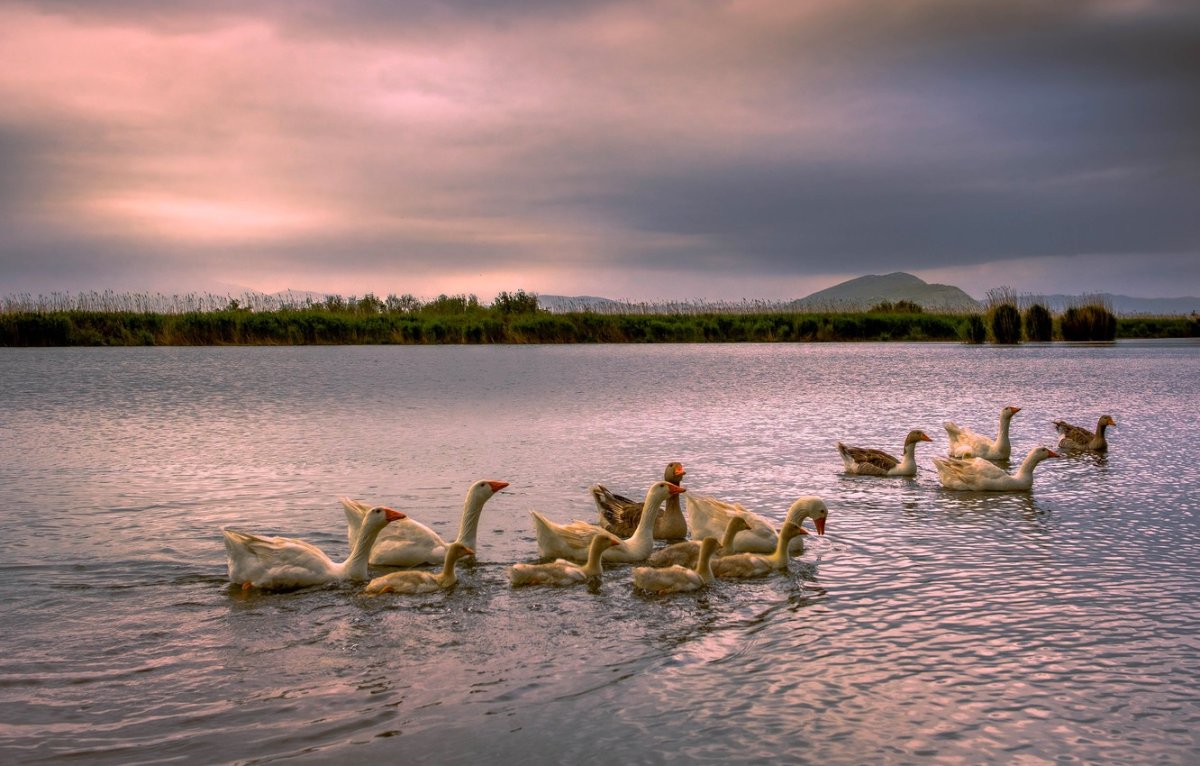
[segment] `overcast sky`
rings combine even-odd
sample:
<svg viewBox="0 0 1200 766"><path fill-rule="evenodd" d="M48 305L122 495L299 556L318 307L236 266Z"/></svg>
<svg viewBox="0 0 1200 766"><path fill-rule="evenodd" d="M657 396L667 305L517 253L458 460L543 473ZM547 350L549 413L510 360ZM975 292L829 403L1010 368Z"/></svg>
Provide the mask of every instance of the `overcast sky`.
<svg viewBox="0 0 1200 766"><path fill-rule="evenodd" d="M80 0L0 2L0 294L93 290L188 292L308 290L325 293L475 293L488 300L502 289L629 299L790 299L856 276L904 271L978 295L1000 284L1033 293L1111 292L1150 297L1200 295L1200 3L1190 0L848 0L568 2L564 0L405 2Z"/></svg>

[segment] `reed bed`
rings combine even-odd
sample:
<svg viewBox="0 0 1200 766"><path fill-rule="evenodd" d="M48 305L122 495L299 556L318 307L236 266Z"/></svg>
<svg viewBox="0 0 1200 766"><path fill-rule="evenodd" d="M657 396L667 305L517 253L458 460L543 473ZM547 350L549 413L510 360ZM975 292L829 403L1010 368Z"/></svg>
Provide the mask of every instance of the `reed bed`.
<svg viewBox="0 0 1200 766"><path fill-rule="evenodd" d="M840 341L984 341L987 329L980 314L929 313L906 304L878 305L859 311L789 311L777 306L753 312L745 303L732 310L695 303L678 304L679 311L569 311L552 313L539 307L536 294L520 291L499 294L491 304L483 304L473 295L442 296L423 302L410 295L379 297L246 294L237 298L201 294L175 295L118 294L114 292L11 297L0 301L0 346L59 346L381 344L811 342ZM1120 337L1198 337L1200 330L1196 317L1142 318L1117 322Z"/></svg>
<svg viewBox="0 0 1200 766"><path fill-rule="evenodd" d="M1023 326L1025 338L1030 341L1039 342L1050 342L1053 338L1053 316L1045 306L1039 303L1032 303L1025 310L1023 316Z"/></svg>

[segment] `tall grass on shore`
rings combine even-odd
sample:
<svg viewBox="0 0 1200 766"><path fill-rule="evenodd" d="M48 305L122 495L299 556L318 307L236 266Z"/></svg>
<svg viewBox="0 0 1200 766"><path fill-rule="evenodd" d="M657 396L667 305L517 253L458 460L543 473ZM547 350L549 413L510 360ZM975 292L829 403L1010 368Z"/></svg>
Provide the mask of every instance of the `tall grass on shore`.
<svg viewBox="0 0 1200 766"><path fill-rule="evenodd" d="M777 311L720 311L641 314L578 312L552 314L539 308L536 295L520 291L499 294L491 305L482 305L474 295L441 296L425 303L410 296L343 298L331 295L320 301L249 306L240 299L211 300L194 297L162 299L111 294L90 295L74 304L60 297L49 301L6 303L0 313L0 346L76 345L367 344L589 343L612 342L735 342L907 340L951 341L958 337L961 319L956 315L923 314L904 307L898 312L800 314Z"/></svg>
<svg viewBox="0 0 1200 766"><path fill-rule="evenodd" d="M987 335L987 330L986 325L982 316L978 314L969 314L960 326L960 338L964 343L976 345L985 343Z"/></svg>
<svg viewBox="0 0 1200 766"><path fill-rule="evenodd" d="M1107 301L1097 296L1083 298L1078 304L1067 307L1060 320L1060 332L1065 341L1111 341L1116 338L1118 321Z"/></svg>
<svg viewBox="0 0 1200 766"><path fill-rule="evenodd" d="M1021 336L1021 319L1017 304L1017 297L1015 292L1011 287L1003 286L986 291L987 325L994 343L1001 344L1016 344L1020 342Z"/></svg>
<svg viewBox="0 0 1200 766"><path fill-rule="evenodd" d="M1053 337L1053 317L1048 309L1040 303L1032 303L1025 310L1023 317L1023 327L1026 340L1035 342L1050 342Z"/></svg>
<svg viewBox="0 0 1200 766"><path fill-rule="evenodd" d="M109 293L10 299L0 302L0 346L135 345L600 343L699 342L944 341L985 342L987 330L981 315L926 313L907 305L877 305L868 311L799 313L782 311L689 311L677 313L600 313L589 311L551 313L539 307L536 293L501 293L486 306L473 295L442 296L423 302L410 295L304 298L286 300L251 295L236 299L225 296L144 296ZM1200 335L1200 322L1194 317L1121 319L1122 337L1195 337Z"/></svg>

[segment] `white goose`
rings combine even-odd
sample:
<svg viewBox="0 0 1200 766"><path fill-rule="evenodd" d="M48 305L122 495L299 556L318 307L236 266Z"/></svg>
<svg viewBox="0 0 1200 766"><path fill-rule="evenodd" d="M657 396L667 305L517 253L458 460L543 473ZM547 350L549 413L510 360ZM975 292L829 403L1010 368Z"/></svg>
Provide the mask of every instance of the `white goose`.
<svg viewBox="0 0 1200 766"><path fill-rule="evenodd" d="M375 507L366 513L349 557L342 563L333 562L325 553L309 542L297 538L265 537L222 527L228 562L228 571L231 582L241 584L244 591L253 587L268 589L304 587L346 580L361 581L368 579L368 561L371 548L381 531L388 524L405 518L404 514L385 507Z"/></svg>
<svg viewBox="0 0 1200 766"><path fill-rule="evenodd" d="M949 489L975 491L1026 491L1032 488L1033 471L1037 464L1046 458L1059 457L1057 453L1044 446L1039 446L1030 451L1015 473L1011 474L983 458L970 458L966 459L934 457L933 460L943 486Z"/></svg>
<svg viewBox="0 0 1200 766"><path fill-rule="evenodd" d="M998 434L994 440L975 433L967 428L959 426L951 421L945 421L943 425L948 434L950 444L949 453L951 457L966 458L973 457L996 461L1009 460L1011 453L1009 437L1009 428L1012 417L1022 409L1018 407L1007 406L1000 412Z"/></svg>
<svg viewBox="0 0 1200 766"><path fill-rule="evenodd" d="M731 552L772 553L776 548L778 537L771 522L764 517L749 511L739 504L732 504L707 496L689 494L688 502L689 520L694 537L715 536L722 534L730 519L735 516L743 516L750 526L735 536ZM823 535L828 511L820 497L807 496L797 500L789 511L786 519L800 524L805 516L812 519L819 535ZM802 541L795 539L791 544L793 553L802 552Z"/></svg>
<svg viewBox="0 0 1200 766"><path fill-rule="evenodd" d="M582 566L564 559L559 559L553 562L540 564L518 563L509 568L512 585L543 585L566 586L580 584L601 576L602 572L601 558L604 551L620 543L619 539L611 535L596 534L589 543L587 562Z"/></svg>
<svg viewBox="0 0 1200 766"><path fill-rule="evenodd" d="M443 563L448 542L430 528L412 519L405 519L401 523L391 525L381 534L374 547L370 559L371 564L388 566L409 567ZM493 495L509 485L504 481L481 480L473 483L466 493L458 534L455 540L474 550L476 546L477 530L483 506ZM368 506L359 501L344 497L341 500L346 515L349 539L353 540Z"/></svg>
<svg viewBox="0 0 1200 766"><path fill-rule="evenodd" d="M915 476L917 471L915 452L917 444L922 441L932 441L929 436L920 430L911 430L907 436L903 448L903 458L899 460L883 450L847 446L840 442L837 443L837 448L843 460L846 474L894 477L900 476L907 477Z"/></svg>
<svg viewBox="0 0 1200 766"><path fill-rule="evenodd" d="M591 539L598 534L611 534L606 530L594 524L577 520L565 525L555 524L536 511L530 511L534 522L540 556L547 558L563 558L579 561L585 560ZM670 495L686 492L685 488L673 485L664 480L652 484L647 493L641 518L633 535L619 544L603 552L603 560L628 563L646 560L653 548L653 525L663 501Z"/></svg>
<svg viewBox="0 0 1200 766"><path fill-rule="evenodd" d="M738 553L721 557L714 560L713 569L715 576L723 578L744 578L762 576L776 570L787 570L791 556L789 544L792 539L802 534L803 530L799 525L791 521L786 521L781 528L777 546L774 552L769 555L750 553Z"/></svg>
<svg viewBox="0 0 1200 766"><path fill-rule="evenodd" d="M687 567L694 567L698 561L699 553L702 543L698 540L690 540L666 546L652 553L647 560L648 565L654 567L663 567L675 565ZM714 557L726 555L731 551L734 538L738 532L749 528L749 524L743 516L737 515L730 518L720 542L718 551L714 553Z"/></svg>
<svg viewBox="0 0 1200 766"><path fill-rule="evenodd" d="M659 568L653 567L635 567L632 572L633 586L648 593L663 594L699 590L713 583L715 578L711 564L712 556L718 545L718 540L714 537L707 537L702 542L696 567L692 569L677 565Z"/></svg>
<svg viewBox="0 0 1200 766"><path fill-rule="evenodd" d="M364 589L364 593L373 595L385 593L416 594L434 592L453 587L457 582L455 563L462 558L475 554L472 549L459 542L450 544L446 549L442 570L438 573L421 570L407 570L394 572L372 579Z"/></svg>

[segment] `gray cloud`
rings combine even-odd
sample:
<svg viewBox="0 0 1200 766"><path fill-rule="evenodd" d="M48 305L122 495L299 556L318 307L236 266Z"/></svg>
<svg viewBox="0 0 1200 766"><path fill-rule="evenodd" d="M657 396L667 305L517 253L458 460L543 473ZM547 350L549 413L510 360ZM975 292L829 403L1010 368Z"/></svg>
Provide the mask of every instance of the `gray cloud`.
<svg viewBox="0 0 1200 766"><path fill-rule="evenodd" d="M1159 260L1197 293L1197 270L1185 267L1200 240L1200 9L1177 3L1045 2L950 2L703 5L457 2L425 3L177 3L45 0L24 5L87 28L129 24L166 40L217 33L252 15L273 31L270 43L298 54L268 53L264 65L213 58L216 87L181 107L122 112L0 107L0 286L143 276L228 274L246 261L319 281L321 273L414 273L562 268L683 269L712 276L754 273L769 277L930 269L1086 255ZM161 191L210 200L216 183L228 183L230 206L248 199L280 200L281 209L317 210L338 222L273 241L156 239L144 228L115 228L77 219L71 204L112 191L127 195ZM334 45L342 56L374 51L357 70L326 53ZM174 76L161 81L168 98L183 84ZM1072 291L1071 284L1055 284L1042 292Z"/></svg>

